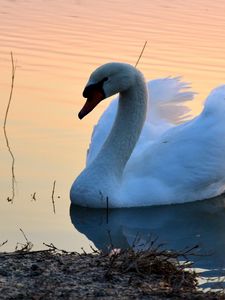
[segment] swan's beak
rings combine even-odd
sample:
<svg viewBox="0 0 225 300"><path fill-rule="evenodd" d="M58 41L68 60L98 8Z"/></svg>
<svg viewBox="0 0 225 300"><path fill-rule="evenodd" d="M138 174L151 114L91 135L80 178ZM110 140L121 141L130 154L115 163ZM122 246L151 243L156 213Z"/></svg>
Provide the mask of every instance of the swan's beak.
<svg viewBox="0 0 225 300"><path fill-rule="evenodd" d="M103 89L101 89L96 85L92 84L94 85L86 87L83 93L83 95L86 99L87 98L86 102L81 110L78 115L79 119L81 119L84 117L96 107L105 97Z"/></svg>

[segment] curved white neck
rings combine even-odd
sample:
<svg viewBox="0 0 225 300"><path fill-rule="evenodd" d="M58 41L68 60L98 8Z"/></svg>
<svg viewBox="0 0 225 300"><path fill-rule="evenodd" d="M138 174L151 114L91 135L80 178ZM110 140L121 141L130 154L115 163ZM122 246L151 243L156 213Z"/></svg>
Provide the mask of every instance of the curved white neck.
<svg viewBox="0 0 225 300"><path fill-rule="evenodd" d="M118 109L115 121L111 131L103 146L93 163L95 166L107 171L106 173L114 174L117 177L121 177L125 166L138 140L146 117L147 105L147 88L143 77L141 73L137 71L134 85L124 92L120 93Z"/></svg>

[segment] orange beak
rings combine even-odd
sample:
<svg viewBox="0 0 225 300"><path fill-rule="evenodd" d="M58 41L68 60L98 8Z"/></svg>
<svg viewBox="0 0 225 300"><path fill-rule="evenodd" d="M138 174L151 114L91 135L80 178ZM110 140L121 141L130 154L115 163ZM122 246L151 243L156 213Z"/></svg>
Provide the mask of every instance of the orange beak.
<svg viewBox="0 0 225 300"><path fill-rule="evenodd" d="M78 115L79 119L81 119L87 115L90 112L105 98L103 90L98 89L93 87L89 92L87 96L88 96L86 102L81 110Z"/></svg>

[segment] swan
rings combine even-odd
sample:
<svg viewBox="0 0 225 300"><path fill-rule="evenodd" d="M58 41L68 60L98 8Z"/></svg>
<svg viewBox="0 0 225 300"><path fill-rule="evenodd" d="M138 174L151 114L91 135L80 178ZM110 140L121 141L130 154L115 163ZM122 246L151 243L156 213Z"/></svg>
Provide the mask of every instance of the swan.
<svg viewBox="0 0 225 300"><path fill-rule="evenodd" d="M73 183L70 192L70 198L72 203L80 206L98 208L112 208L135 207L190 202L214 197L223 193L225 189L225 85L215 88L209 95L200 114L192 119L185 120L186 107L182 103L193 98L194 93L187 91L187 84L181 82L179 78L170 78L154 80L147 84L141 72L133 66L123 63L108 63L97 68L91 75L83 92L86 102L78 115L81 120L102 101L109 97L119 93L119 99L113 101L100 119L98 124L94 129L91 142L87 156L87 163L85 168Z"/></svg>

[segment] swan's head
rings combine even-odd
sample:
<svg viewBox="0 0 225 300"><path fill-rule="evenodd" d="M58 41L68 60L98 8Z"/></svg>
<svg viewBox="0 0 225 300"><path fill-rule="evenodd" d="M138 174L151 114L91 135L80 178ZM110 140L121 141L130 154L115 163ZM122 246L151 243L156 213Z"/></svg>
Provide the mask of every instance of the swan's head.
<svg viewBox="0 0 225 300"><path fill-rule="evenodd" d="M86 98L86 102L81 110L78 115L81 120L85 116L91 111L103 100L119 92L123 92L130 88L134 84L135 78L137 73L139 73L136 68L128 64L120 63L108 63L101 66L94 71L91 75L85 88L83 92L83 97Z"/></svg>

